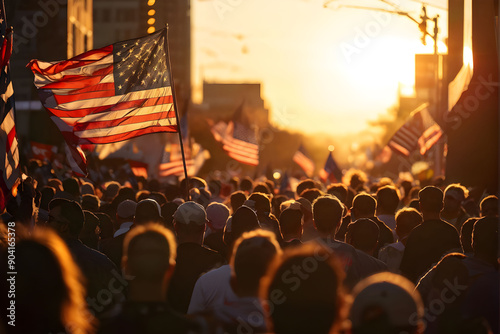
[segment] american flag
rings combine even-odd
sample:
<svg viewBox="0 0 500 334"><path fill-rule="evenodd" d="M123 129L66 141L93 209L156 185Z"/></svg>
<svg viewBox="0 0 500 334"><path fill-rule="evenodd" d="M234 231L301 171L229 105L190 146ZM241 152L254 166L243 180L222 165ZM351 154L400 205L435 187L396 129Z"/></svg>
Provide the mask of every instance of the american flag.
<svg viewBox="0 0 500 334"><path fill-rule="evenodd" d="M332 182L340 182L342 178L342 172L335 161L331 152L329 152L329 154L325 163L324 168L320 170L319 175L321 179L325 182L329 180Z"/></svg>
<svg viewBox="0 0 500 334"><path fill-rule="evenodd" d="M231 158L244 164L255 166L259 166L259 148L257 136L255 129L250 126L243 116L243 112L244 102L237 110L233 116L233 120L228 123L220 122L212 126L211 130L215 139L223 144L223 148Z"/></svg>
<svg viewBox="0 0 500 334"><path fill-rule="evenodd" d="M432 119L427 108L429 104L423 104L412 113L404 125L399 128L389 141L388 145L392 150L405 156L409 156L414 150L419 149L422 155L426 153L442 136L442 131L440 128Z"/></svg>
<svg viewBox="0 0 500 334"><path fill-rule="evenodd" d="M159 177L165 177L173 175L176 176L183 176L184 172L180 145L176 143L170 143L172 144L167 144L163 153L162 161L159 166ZM195 176L199 171L203 165L206 159L210 157L209 153L205 150L198 143L194 143L191 145L184 145L185 152L186 166L188 176Z"/></svg>
<svg viewBox="0 0 500 334"><path fill-rule="evenodd" d="M0 130L0 144L5 151L0 155L0 159L3 160L0 167L1 171L0 185L4 194L5 200L8 199L11 190L15 185L19 179L20 175L19 166L19 152L15 126L13 88L12 82L10 76L9 60L12 53L12 29L7 27L3 0L0 15L1 38L0 43L1 47L0 54L0 63L1 67L0 80L0 115L1 119ZM5 203L0 203L1 210Z"/></svg>
<svg viewBox="0 0 500 334"><path fill-rule="evenodd" d="M173 103L171 77L169 73L166 28L141 38L116 43L102 48L89 51L68 60L57 62L47 62L32 60L28 65L35 75L35 85L38 89L42 103L62 133L70 147L74 149L78 145L112 143L151 133L162 132L177 132L177 125ZM73 156L78 159L78 154L73 150Z"/></svg>
<svg viewBox="0 0 500 334"><path fill-rule="evenodd" d="M298 150L294 153L293 160L296 163L302 168L308 177L310 177L314 174L315 165L311 158L309 156L302 144L301 144Z"/></svg>

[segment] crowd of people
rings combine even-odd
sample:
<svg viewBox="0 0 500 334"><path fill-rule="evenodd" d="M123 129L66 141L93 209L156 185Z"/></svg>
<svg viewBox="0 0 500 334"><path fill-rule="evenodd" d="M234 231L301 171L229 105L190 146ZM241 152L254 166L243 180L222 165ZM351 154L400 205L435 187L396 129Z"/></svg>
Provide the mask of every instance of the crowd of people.
<svg viewBox="0 0 500 334"><path fill-rule="evenodd" d="M233 178L228 180L194 177L176 184L163 185L156 181L130 183L113 181L99 183L83 178L70 177L62 179L43 177L39 174L27 175L19 186L17 196L9 200L2 215L0 248L2 268L15 267L15 298L12 294L11 274L2 269L0 332L19 333L311 333L395 334L404 333L499 334L498 197L486 194L472 195L463 185L440 182L424 186L409 180L378 179L369 182L363 172L355 171L342 183L324 184L314 179L302 179L294 189L281 189L269 179ZM15 306L14 316L8 310L13 302Z"/></svg>

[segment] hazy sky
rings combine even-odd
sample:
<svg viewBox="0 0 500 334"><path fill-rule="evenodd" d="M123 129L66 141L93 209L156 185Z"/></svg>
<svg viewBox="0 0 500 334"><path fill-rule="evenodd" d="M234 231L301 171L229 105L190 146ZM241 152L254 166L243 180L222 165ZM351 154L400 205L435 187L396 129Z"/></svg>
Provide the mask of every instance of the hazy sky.
<svg viewBox="0 0 500 334"><path fill-rule="evenodd" d="M193 60L195 99L199 102L202 80L222 82L262 82L262 97L271 111L271 118L274 123L296 130L334 134L354 133L366 129L368 120L374 120L397 102L398 86L411 88L414 82L414 53L433 53L432 40L428 37L427 47L421 43L421 34L417 24L405 17L377 11L346 8L341 5L365 6L391 9L383 0L332 0L325 9L323 0L192 0ZM444 41L447 34L447 14L445 10L431 7L430 3L446 9L448 0L428 0L427 15L433 17L439 13L440 40ZM421 4L414 0L388 0L418 19L421 12ZM428 32L432 32L433 24L429 21Z"/></svg>

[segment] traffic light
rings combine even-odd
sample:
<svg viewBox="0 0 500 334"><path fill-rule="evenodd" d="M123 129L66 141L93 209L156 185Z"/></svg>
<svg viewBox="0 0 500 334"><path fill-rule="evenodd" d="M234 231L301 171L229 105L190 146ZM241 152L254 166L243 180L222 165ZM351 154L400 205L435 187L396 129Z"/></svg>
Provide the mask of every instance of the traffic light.
<svg viewBox="0 0 500 334"><path fill-rule="evenodd" d="M421 21L419 24L419 28L422 33L422 37L421 38L423 45L426 45L427 26L427 21L429 18L426 13L426 9L424 5L422 8L422 13L420 16Z"/></svg>
<svg viewBox="0 0 500 334"><path fill-rule="evenodd" d="M147 5L148 3L147 16L148 14L147 25L147 33L151 33L155 32L155 20L156 22L155 16L156 12L154 8L154 5L156 0L148 0Z"/></svg>

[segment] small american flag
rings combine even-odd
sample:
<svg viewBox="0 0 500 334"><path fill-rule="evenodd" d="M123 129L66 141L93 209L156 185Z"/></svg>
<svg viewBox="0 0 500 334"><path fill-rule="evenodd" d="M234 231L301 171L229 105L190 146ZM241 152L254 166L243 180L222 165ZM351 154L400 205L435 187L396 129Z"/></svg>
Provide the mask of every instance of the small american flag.
<svg viewBox="0 0 500 334"><path fill-rule="evenodd" d="M331 152L329 152L329 154L325 163L324 168L320 170L319 175L321 179L325 182L330 179L330 182L341 182L342 178L342 170L340 169L335 161Z"/></svg>
<svg viewBox="0 0 500 334"><path fill-rule="evenodd" d="M232 120L227 124L223 122L220 122L212 126L211 130L215 139L223 144L223 148L231 158L244 164L255 166L259 166L259 148L257 136L255 129L250 126L242 117L244 104L242 104L235 113Z"/></svg>
<svg viewBox="0 0 500 334"><path fill-rule="evenodd" d="M75 148L80 145L112 143L151 133L162 132L177 132L176 118L173 103L171 77L168 66L167 39L167 30L163 29L155 33L141 38L121 42L86 52L71 59L59 62L47 62L32 60L28 65L35 75L35 85L38 89L41 101L60 130L69 146L73 149L73 157L78 158Z"/></svg>
<svg viewBox="0 0 500 334"><path fill-rule="evenodd" d="M310 177L314 174L315 165L313 161L309 156L302 144L301 144L299 148L295 153L293 157L293 161L299 165L304 171L308 177Z"/></svg>
<svg viewBox="0 0 500 334"><path fill-rule="evenodd" d="M1 47L0 54L0 63L1 69L0 78L0 93L1 97L0 102L0 144L3 151L0 156L1 162L0 168L1 172L0 185L6 200L10 195L11 190L20 178L19 163L19 153L15 127L13 87L10 77L9 59L12 53L12 30L7 28L4 4L2 0L2 6L0 9L0 30L1 38L0 43ZM0 208L3 210L5 203L0 203Z"/></svg>

